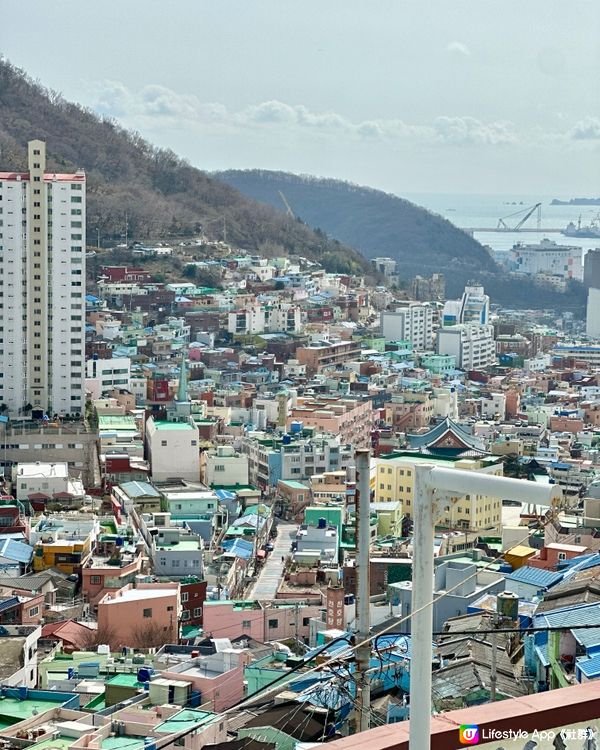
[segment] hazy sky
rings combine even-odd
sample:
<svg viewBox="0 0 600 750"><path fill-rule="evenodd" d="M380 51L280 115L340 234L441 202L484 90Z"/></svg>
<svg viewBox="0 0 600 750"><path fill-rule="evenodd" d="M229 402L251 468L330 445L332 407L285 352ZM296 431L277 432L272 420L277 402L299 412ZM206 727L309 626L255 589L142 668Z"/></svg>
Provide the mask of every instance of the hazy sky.
<svg viewBox="0 0 600 750"><path fill-rule="evenodd" d="M342 178L403 194L418 192L521 193L600 196L600 0L209 0L0 0L0 51L8 59L65 96L119 120L156 143L170 147L203 169L263 167Z"/></svg>

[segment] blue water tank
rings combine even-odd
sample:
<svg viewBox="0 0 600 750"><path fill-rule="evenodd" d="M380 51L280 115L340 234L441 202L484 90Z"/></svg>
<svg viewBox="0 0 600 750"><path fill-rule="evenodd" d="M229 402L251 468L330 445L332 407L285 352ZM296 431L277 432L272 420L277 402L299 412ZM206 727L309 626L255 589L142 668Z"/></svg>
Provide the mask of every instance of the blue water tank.
<svg viewBox="0 0 600 750"><path fill-rule="evenodd" d="M283 445L288 445L291 443L292 439L290 435L288 434L284 434L282 438L282 441Z"/></svg>
<svg viewBox="0 0 600 750"><path fill-rule="evenodd" d="M318 528L321 529L325 529L327 526L327 519L322 517L318 519Z"/></svg>
<svg viewBox="0 0 600 750"><path fill-rule="evenodd" d="M292 421L290 426L290 430L293 434L297 434L303 431L303 422L299 421Z"/></svg>
<svg viewBox="0 0 600 750"><path fill-rule="evenodd" d="M26 700L28 695L28 688L24 686L20 686L18 689L18 694L19 700Z"/></svg>
<svg viewBox="0 0 600 750"><path fill-rule="evenodd" d="M138 682L143 683L149 682L153 673L153 669L145 667L143 667L138 670L137 674L137 678Z"/></svg>
<svg viewBox="0 0 600 750"><path fill-rule="evenodd" d="M124 544L124 540L121 536L117 536L115 543L116 547L122 547Z"/></svg>
<svg viewBox="0 0 600 750"><path fill-rule="evenodd" d="M199 707L201 704L201 695L200 691L192 691L190 696L189 703L190 707L195 708Z"/></svg>

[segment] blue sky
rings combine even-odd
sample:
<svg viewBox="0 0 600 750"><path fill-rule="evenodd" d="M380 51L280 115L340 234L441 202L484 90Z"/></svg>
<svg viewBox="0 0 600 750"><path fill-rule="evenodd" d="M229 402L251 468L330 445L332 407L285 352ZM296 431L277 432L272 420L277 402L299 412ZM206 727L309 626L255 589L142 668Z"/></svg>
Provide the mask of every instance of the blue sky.
<svg viewBox="0 0 600 750"><path fill-rule="evenodd" d="M3 0L0 9L0 49L3 55L64 96L113 117L158 144L170 147L204 170L259 167L338 177L400 193L422 192L558 194L562 196L599 194L600 140L600 11L597 0L352 0L105 0L96 3L36 0Z"/></svg>

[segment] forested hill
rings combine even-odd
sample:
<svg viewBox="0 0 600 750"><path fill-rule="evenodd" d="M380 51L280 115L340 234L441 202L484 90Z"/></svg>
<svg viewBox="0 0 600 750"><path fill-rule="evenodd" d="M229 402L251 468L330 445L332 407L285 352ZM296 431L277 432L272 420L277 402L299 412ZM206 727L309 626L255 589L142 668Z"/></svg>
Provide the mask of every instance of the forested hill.
<svg viewBox="0 0 600 750"><path fill-rule="evenodd" d="M130 238L140 241L190 235L199 230L199 225L215 239L222 239L223 217L226 224L227 240L236 246L268 254L298 254L320 262L329 270L359 273L370 267L361 254L297 221L292 221L281 212L248 198L229 185L191 166L171 151L154 147L137 134L127 131L110 119L102 118L38 84L19 69L0 59L0 170L26 169L26 145L28 140L39 138L47 142L48 170L67 171L82 167L86 170L88 182L87 203L88 242L95 244L98 230L105 245L120 238L124 230L126 211Z"/></svg>
<svg viewBox="0 0 600 750"><path fill-rule="evenodd" d="M418 274L425 275L442 270L450 277L460 277L458 284L462 283L463 276L482 271L494 272L498 268L482 245L443 218L406 200L381 191L336 180L293 175L288 173L257 170L240 171L231 170L216 175L252 198L285 210L282 193L294 214L312 226L319 227L330 235L357 248L368 257L389 256L397 259L400 272L406 279Z"/></svg>
<svg viewBox="0 0 600 750"><path fill-rule="evenodd" d="M586 291L580 282L570 282L565 293L529 279L508 275L496 264L483 246L444 218L399 197L377 190L339 181L265 170L229 170L216 175L248 196L287 211L284 198L293 214L331 236L358 249L368 257L388 256L397 260L399 273L405 281L415 276L441 272L445 275L447 296L456 297L461 294L466 283L481 282L495 303L512 307L573 311L579 318L585 313Z"/></svg>

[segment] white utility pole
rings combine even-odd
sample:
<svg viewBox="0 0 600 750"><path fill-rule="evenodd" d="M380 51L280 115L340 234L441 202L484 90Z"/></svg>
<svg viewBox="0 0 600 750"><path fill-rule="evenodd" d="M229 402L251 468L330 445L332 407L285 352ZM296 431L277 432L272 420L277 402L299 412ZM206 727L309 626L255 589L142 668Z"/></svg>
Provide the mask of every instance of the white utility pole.
<svg viewBox="0 0 600 750"><path fill-rule="evenodd" d="M410 671L410 727L409 750L428 750L431 746L432 643L433 621L434 569L433 555L434 529L436 519L461 496L473 494L540 504L550 504L562 498L562 492L557 485L543 485L528 481L466 471L437 467L432 464L415 465L412 606L412 655Z"/></svg>
<svg viewBox="0 0 600 750"><path fill-rule="evenodd" d="M356 615L357 621L356 640L358 645L356 649L357 695L357 707L358 713L357 730L362 732L369 729L370 721L370 677L368 673L370 663L371 647L369 639L370 623L370 502L370 450L360 449L355 452L357 491L355 501L356 525L356 555L355 559L356 575Z"/></svg>

